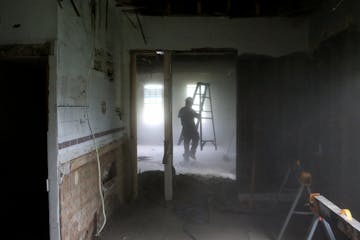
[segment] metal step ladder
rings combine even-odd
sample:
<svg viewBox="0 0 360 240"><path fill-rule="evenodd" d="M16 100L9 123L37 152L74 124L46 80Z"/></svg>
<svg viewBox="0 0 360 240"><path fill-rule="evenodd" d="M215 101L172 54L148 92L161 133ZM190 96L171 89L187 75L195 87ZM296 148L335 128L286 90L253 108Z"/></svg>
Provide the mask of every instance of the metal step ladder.
<svg viewBox="0 0 360 240"><path fill-rule="evenodd" d="M193 109L201 116L199 120L197 120L196 125L197 130L200 127L199 133L200 137L199 141L200 145L200 149L203 150L204 145L207 143L212 143L217 151L216 135L215 132L214 118L212 106L212 101L211 96L210 85L209 83L197 82L195 90L193 96ZM182 133L178 141L178 145L180 145L183 139ZM208 130L205 132L211 135L206 137L210 139L204 139L205 131ZM211 122L211 126L207 126L210 124L205 124L209 121ZM204 129L204 125L209 127L207 129Z"/></svg>

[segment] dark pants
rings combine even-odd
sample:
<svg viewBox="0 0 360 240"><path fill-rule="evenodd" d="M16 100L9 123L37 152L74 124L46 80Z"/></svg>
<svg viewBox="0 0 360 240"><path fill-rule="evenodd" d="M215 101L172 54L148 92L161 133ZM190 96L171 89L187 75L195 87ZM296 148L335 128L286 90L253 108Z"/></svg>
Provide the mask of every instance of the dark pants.
<svg viewBox="0 0 360 240"><path fill-rule="evenodd" d="M199 133L196 131L187 131L183 129L183 133L184 145L184 157L188 157L190 156L195 157L196 150L199 142ZM191 149L190 146L190 141L191 143Z"/></svg>

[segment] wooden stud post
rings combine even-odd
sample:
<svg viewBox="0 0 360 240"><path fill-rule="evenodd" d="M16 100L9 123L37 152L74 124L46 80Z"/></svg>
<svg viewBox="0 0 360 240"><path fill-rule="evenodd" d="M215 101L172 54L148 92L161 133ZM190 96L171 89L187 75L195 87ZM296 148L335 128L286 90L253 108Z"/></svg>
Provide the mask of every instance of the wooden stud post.
<svg viewBox="0 0 360 240"><path fill-rule="evenodd" d="M166 15L169 15L167 16L171 15L171 0L167 0L166 5L166 11L165 9Z"/></svg>
<svg viewBox="0 0 360 240"><path fill-rule="evenodd" d="M165 199L166 201L172 200L173 196L173 151L172 116L172 88L171 65L171 51L165 51L164 54L164 106L165 128L165 133L164 156L163 160L164 168L164 177Z"/></svg>
<svg viewBox="0 0 360 240"><path fill-rule="evenodd" d="M197 0L197 14L200 15L202 14L202 1L201 0Z"/></svg>
<svg viewBox="0 0 360 240"><path fill-rule="evenodd" d="M131 164L130 164L132 172L131 176L130 176L132 188L132 199L136 199L138 190L137 187L137 113L136 104L137 100L136 97L137 93L136 72L136 58L137 54L133 52L131 53L130 72L130 127L130 158Z"/></svg>

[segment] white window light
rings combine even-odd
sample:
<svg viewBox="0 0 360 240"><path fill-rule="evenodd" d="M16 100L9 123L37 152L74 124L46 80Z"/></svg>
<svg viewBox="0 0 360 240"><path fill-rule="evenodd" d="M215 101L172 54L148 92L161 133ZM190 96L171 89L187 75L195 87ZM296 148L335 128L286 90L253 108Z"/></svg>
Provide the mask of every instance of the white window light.
<svg viewBox="0 0 360 240"><path fill-rule="evenodd" d="M163 99L163 86L160 84L146 84L144 87L144 102L143 119L145 124L150 125L157 125L162 124L164 120Z"/></svg>

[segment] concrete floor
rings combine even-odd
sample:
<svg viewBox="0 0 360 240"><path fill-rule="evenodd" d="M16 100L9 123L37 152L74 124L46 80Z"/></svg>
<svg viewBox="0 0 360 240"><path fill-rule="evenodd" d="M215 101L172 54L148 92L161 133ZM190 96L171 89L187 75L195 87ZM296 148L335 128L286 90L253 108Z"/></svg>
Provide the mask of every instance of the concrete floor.
<svg viewBox="0 0 360 240"><path fill-rule="evenodd" d="M237 194L238 184L230 179L189 175L177 175L174 184L174 200L170 202L163 201L163 173L159 171L150 171L139 174L139 198L130 205L121 207L109 220L101 235L101 240L155 240L212 239L230 239L261 240L276 239L286 215L290 207L291 202L274 203L270 201L262 202L255 202L253 208L249 208L248 202L240 202ZM299 240L304 238L311 219L300 216L293 219L283 240Z"/></svg>
<svg viewBox="0 0 360 240"><path fill-rule="evenodd" d="M225 239L231 240L233 239L266 240L271 239L264 231L256 218L250 216L232 215L213 210L210 212L211 220L206 223L186 223L175 214L172 207L154 206L150 208L141 207L133 209L131 213L127 213L127 215L119 214L114 217L105 230L101 239L106 240L153 240L164 240L169 239L173 240L194 239Z"/></svg>

